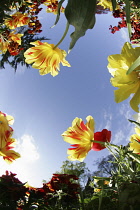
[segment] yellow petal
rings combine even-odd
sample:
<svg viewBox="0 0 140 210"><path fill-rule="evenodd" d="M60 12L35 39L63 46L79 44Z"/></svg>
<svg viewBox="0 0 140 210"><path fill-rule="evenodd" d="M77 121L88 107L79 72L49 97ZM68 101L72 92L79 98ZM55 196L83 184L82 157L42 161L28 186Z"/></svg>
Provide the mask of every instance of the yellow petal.
<svg viewBox="0 0 140 210"><path fill-rule="evenodd" d="M68 153L69 156L67 157L71 160L76 160L83 161L86 156L91 149L92 145L91 139L92 140L93 140L94 134L94 120L92 116L89 116L86 118L87 122L85 125L81 118L75 118L72 123L72 127L69 127L62 135L65 141L72 144L72 148L68 149L67 153Z"/></svg>
<svg viewBox="0 0 140 210"><path fill-rule="evenodd" d="M21 157L19 153L18 153L13 150L9 150L5 152L5 156L3 156L3 159L9 164L11 164L15 159L16 161L16 159Z"/></svg>
<svg viewBox="0 0 140 210"><path fill-rule="evenodd" d="M114 91L115 95L115 101L118 103L122 102L122 101L127 99L130 95L130 94L135 92L136 91L137 93L138 85L136 84L134 84L130 86L128 85L124 85L119 88L119 89Z"/></svg>
<svg viewBox="0 0 140 210"><path fill-rule="evenodd" d="M129 149L135 153L136 153L140 154L140 128L139 127L135 127L135 130L136 134L131 135L130 139L129 148Z"/></svg>
<svg viewBox="0 0 140 210"><path fill-rule="evenodd" d="M115 95L115 100L117 103L122 102L122 101L127 99L131 94L134 94L131 100L130 101L131 108L138 112L139 110L138 105L139 107L140 101L140 79L139 72L136 70L139 70L140 66L139 66L133 71L129 74L127 74L127 72L129 68L135 61L139 56L140 54L140 47L132 48L131 44L127 42L126 42L123 47L121 53L122 54L110 55L108 58L109 63L108 66L107 65L109 71L113 77L110 81L114 87L118 87L118 89L114 91Z"/></svg>
<svg viewBox="0 0 140 210"><path fill-rule="evenodd" d="M94 120L92 116L87 116L86 121L87 119L87 123L86 124L90 130L91 129L94 133L94 128L95 124Z"/></svg>
<svg viewBox="0 0 140 210"><path fill-rule="evenodd" d="M6 119L7 119L9 125L13 125L14 122L14 118L12 116L8 115L6 115Z"/></svg>
<svg viewBox="0 0 140 210"><path fill-rule="evenodd" d="M140 84L136 92L130 101L130 104L131 106L134 111L139 112L140 98Z"/></svg>
<svg viewBox="0 0 140 210"><path fill-rule="evenodd" d="M39 41L35 41L37 42L32 42L30 43L36 46L34 47L32 47L25 51L27 52L24 53L25 61L26 63L31 64L33 63L32 67L38 69L40 74L43 75L50 73L52 76L56 76L59 72L60 68L60 63L62 63L62 65L70 67L70 65L65 59L66 53L65 51L58 48L59 47L53 48L55 47L54 44L49 44L46 42L43 43Z"/></svg>

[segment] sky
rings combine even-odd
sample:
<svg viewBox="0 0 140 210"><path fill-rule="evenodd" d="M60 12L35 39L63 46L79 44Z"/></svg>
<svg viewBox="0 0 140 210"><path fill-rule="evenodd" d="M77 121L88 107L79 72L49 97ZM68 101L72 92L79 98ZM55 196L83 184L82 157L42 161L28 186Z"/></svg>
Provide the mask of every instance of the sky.
<svg viewBox="0 0 140 210"><path fill-rule="evenodd" d="M27 69L19 65L16 74L8 65L0 71L0 107L1 111L13 116L15 120L13 125L14 133L13 137L17 139L17 145L16 149L22 156L9 166L1 157L0 162L1 166L0 175L5 173L6 170L16 173L18 178L23 182L27 182L34 187L41 187L44 179L48 181L56 171L59 171L63 161L67 160L67 150L71 144L65 143L61 135L71 124L75 117L82 118L85 123L88 115L94 116L95 124L95 132L100 131L105 128L112 131L112 135L111 142L118 145L128 145L130 135L134 133L134 125L128 121L135 113L129 106L129 99L118 104L114 100L114 88L110 82L111 76L107 69L107 57L112 54L119 54L123 45L128 40L127 29L122 29L114 34L110 34L109 25L115 26L120 19L113 18L111 12L105 15L96 15L96 23L93 29L87 31L85 36L80 38L71 52L67 55L67 59L71 66L70 68L61 66L60 73L55 78L48 74L44 76L39 75L38 70L33 68ZM64 32L66 20L62 13L59 23L53 28L50 27L54 25L56 15L47 13L44 8L38 16L43 26L43 31L40 35L51 39L47 42L55 44L59 41ZM87 167L92 171L96 170L95 161L104 157L110 153L105 149L98 152L90 151L84 161ZM69 31L65 39L59 47L64 50L68 51L70 40L70 34L74 31L74 27L71 26Z"/></svg>

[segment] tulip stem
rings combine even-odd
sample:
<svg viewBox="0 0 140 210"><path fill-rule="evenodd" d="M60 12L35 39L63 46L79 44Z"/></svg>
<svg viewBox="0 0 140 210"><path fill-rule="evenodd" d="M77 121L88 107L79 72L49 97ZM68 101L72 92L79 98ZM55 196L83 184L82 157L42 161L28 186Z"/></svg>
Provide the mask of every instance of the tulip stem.
<svg viewBox="0 0 140 210"><path fill-rule="evenodd" d="M67 34L69 28L69 24L67 20L67 22L66 27L63 35L59 42L55 45L53 49L54 49L59 46L64 39Z"/></svg>
<svg viewBox="0 0 140 210"><path fill-rule="evenodd" d="M106 144L109 146L116 147L114 148L120 149L120 147L114 144L112 144L108 142L104 142L93 140L91 140L91 142L96 143L102 144L102 145L106 146Z"/></svg>

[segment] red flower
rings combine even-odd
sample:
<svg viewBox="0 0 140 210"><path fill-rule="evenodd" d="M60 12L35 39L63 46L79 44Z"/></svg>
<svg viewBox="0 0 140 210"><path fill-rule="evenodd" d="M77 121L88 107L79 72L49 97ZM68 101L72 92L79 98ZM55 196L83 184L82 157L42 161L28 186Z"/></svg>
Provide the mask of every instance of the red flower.
<svg viewBox="0 0 140 210"><path fill-rule="evenodd" d="M98 132L94 133L94 139L95 141L106 142L110 142L111 138L111 131L106 130L108 129L104 129L100 132ZM95 151L99 151L105 148L105 146L99 143L94 143L94 141L91 149Z"/></svg>
<svg viewBox="0 0 140 210"><path fill-rule="evenodd" d="M14 173L6 171L6 175L2 175L0 178L0 188L1 200L11 201L15 202L21 199L21 200L24 199L24 195L25 196L28 189L24 185L19 179L15 177L17 175Z"/></svg>

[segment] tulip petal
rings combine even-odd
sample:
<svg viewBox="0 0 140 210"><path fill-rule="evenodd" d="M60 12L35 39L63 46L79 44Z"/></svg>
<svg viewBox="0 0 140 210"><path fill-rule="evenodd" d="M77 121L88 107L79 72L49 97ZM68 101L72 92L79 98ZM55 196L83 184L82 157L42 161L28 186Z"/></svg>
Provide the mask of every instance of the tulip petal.
<svg viewBox="0 0 140 210"><path fill-rule="evenodd" d="M91 149L92 144L91 140L93 139L94 131L94 119L90 116L89 116L85 119L87 119L87 123L85 125L81 118L75 118L72 123L72 127L69 127L62 135L65 141L71 144L72 148L69 148L67 152L68 156L68 159L72 160L76 160L83 161L88 153Z"/></svg>
<svg viewBox="0 0 140 210"><path fill-rule="evenodd" d="M115 100L117 103L121 102L131 96L131 94L134 94L131 100L130 101L130 106L137 112L139 111L140 97L140 81L139 70L139 66L135 69L129 74L127 74L127 72L130 66L132 66L132 65L139 56L140 54L140 47L132 48L131 44L127 42L126 42L123 47L121 53L122 54L110 55L108 58L109 63L107 67L113 78L110 80L113 86L118 88L118 89L114 91L115 96Z"/></svg>
<svg viewBox="0 0 140 210"><path fill-rule="evenodd" d="M48 74L49 73L53 76L54 76L58 75L60 68L60 63L62 63L62 65L70 67L70 64L65 60L66 54L66 52L65 51L60 49L57 47L55 48L54 44L49 44L46 42L43 43L39 41L37 41L29 43L36 46L34 47L32 47L25 51L27 52L24 53L25 61L26 63L31 64L33 68L39 69L39 73L42 75Z"/></svg>

